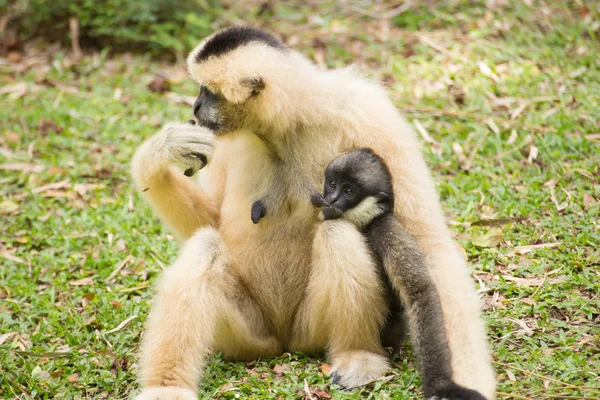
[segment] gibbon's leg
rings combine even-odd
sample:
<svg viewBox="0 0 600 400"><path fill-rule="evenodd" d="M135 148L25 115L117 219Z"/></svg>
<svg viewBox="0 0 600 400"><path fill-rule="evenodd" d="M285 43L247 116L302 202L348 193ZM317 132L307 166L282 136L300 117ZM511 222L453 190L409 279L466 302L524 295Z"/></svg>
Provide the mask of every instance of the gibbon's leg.
<svg viewBox="0 0 600 400"><path fill-rule="evenodd" d="M281 346L270 333L260 310L247 294L231 268L228 253L216 231L210 227L198 231L186 244L176 262L165 271L158 284L158 291L147 324L147 329L140 349L139 378L143 390L136 400L150 400L197 399L196 391L207 353L212 350L222 351L224 356L240 359L249 359L280 354Z"/></svg>
<svg viewBox="0 0 600 400"><path fill-rule="evenodd" d="M161 131L149 139L137 150L132 162L132 174L139 190L143 191L146 197L163 222L170 227L176 236L182 240L189 238L198 228L214 224L217 218L217 210L211 198L196 182L185 175L191 176L205 165L212 154L213 144L213 134L206 129L186 123L172 123L166 125ZM173 163L183 164L187 169L184 174L173 167Z"/></svg>
<svg viewBox="0 0 600 400"><path fill-rule="evenodd" d="M328 220L318 225L313 245L313 266L305 300L301 307L296 323L292 345L294 349L309 351L326 345L330 358L333 382L347 389L360 386L380 377L389 369L388 357L381 344L380 332L387 315L387 304L385 300L385 292L373 258L364 238L354 225L344 220Z"/></svg>

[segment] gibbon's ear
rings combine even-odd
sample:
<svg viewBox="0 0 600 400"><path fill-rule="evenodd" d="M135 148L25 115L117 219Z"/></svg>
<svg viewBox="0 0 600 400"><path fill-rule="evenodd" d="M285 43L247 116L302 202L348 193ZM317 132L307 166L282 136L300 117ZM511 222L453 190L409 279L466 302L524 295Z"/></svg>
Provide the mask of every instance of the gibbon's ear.
<svg viewBox="0 0 600 400"><path fill-rule="evenodd" d="M221 92L226 99L231 103L236 104L240 104L245 102L252 97L258 96L265 87L264 80L260 77L256 77L254 78L243 78L238 81L240 82L233 83L228 85L226 84L221 87Z"/></svg>

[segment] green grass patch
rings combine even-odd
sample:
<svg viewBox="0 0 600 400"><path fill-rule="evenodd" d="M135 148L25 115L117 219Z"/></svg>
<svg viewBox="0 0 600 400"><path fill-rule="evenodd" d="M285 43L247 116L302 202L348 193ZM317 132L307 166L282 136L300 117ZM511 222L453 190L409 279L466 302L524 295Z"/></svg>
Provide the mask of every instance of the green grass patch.
<svg viewBox="0 0 600 400"><path fill-rule="evenodd" d="M242 16L250 23L267 27L324 66L338 67L352 63L385 84L408 119L430 139L423 145L451 225L471 264L481 292L501 392L538 399L561 396L600 397L600 249L600 142L598 41L600 18L598 7L577 2L537 1L479 2L422 2L391 18L393 7L322 3L288 3L261 7L241 1L224 10L218 25ZM134 150L165 121L189 119L192 110L176 96L195 96L196 84L185 77L184 68L156 62L144 56L93 54L75 63L66 50L31 48L17 61L0 58L0 385L0 398L126 398L135 391L135 354L152 296L151 284L176 255L178 247L130 183L128 168ZM390 376L361 391L346 393L333 388L322 371L323 359L288 353L280 357L248 363L227 362L213 355L200 390L201 398L302 398L305 382L338 398L411 398L420 392L420 380L411 357L397 357ZM147 84L162 73L170 83L162 94L150 90Z"/></svg>

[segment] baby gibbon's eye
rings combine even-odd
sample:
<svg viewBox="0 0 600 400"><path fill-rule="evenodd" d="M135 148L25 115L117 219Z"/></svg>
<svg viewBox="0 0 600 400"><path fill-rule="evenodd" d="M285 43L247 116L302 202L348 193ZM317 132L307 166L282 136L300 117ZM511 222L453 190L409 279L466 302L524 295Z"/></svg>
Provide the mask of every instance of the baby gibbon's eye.
<svg viewBox="0 0 600 400"><path fill-rule="evenodd" d="M348 189L344 189L346 190L344 191L347 196L352 196L353 194L353 192L351 188L346 188Z"/></svg>
<svg viewBox="0 0 600 400"><path fill-rule="evenodd" d="M335 189L336 186L335 181L334 182L333 180L329 182L329 187L333 189Z"/></svg>

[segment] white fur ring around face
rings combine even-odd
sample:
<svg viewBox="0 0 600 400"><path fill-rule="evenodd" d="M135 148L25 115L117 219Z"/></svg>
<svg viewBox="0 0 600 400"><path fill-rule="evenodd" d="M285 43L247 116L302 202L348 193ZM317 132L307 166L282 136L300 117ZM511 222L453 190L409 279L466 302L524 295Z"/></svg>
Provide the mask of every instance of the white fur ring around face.
<svg viewBox="0 0 600 400"><path fill-rule="evenodd" d="M198 398L197 394L193 391L191 389L179 387L173 387L157 387L147 388L143 390L140 394L135 397L135 400L197 400Z"/></svg>

